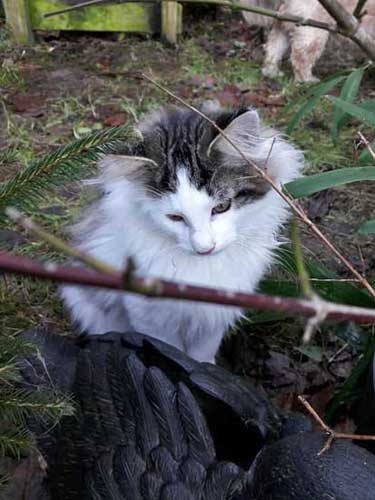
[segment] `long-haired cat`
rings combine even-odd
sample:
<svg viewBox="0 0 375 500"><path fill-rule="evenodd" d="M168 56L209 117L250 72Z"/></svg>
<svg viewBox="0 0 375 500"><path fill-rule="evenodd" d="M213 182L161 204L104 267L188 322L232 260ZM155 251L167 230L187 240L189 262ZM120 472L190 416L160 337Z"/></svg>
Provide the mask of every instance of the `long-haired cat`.
<svg viewBox="0 0 375 500"><path fill-rule="evenodd" d="M277 244L277 232L289 215L284 201L248 164L228 142L204 119L190 110L170 107L145 117L138 127L142 138L137 144L129 146L126 156L107 156L101 163L102 174L97 181L103 190L100 199L89 207L74 230L76 245L82 250L119 269L123 268L128 257L134 259L139 275L162 278L184 283L252 292L272 262L272 253ZM163 340L181 349L195 359L212 362L225 332L241 315L240 308L174 300L151 299L135 294L80 287L66 286L61 293L73 318L83 331L93 334L115 331L135 330ZM262 125L256 111L247 109L226 112L217 107L205 106L204 110L249 158L262 168L280 185L294 179L302 167L302 154L270 128Z"/></svg>
<svg viewBox="0 0 375 500"><path fill-rule="evenodd" d="M275 20L270 17L262 16L243 11L243 15L246 21L250 24L262 26L272 26L266 45L266 53L262 71L264 75L272 78L282 75L280 64L285 53L291 48L291 59L295 80L302 82L317 80L312 71L316 62L322 54L329 38L329 32L327 31L307 26L299 26L295 24ZM334 25L334 21L323 6L316 0L238 0L239 4L246 6L259 6L277 10L281 14L291 14L307 19L312 19ZM367 0L363 9L365 13L361 20L362 25L369 34L375 37L375 0ZM338 0L348 12L353 12L359 0Z"/></svg>

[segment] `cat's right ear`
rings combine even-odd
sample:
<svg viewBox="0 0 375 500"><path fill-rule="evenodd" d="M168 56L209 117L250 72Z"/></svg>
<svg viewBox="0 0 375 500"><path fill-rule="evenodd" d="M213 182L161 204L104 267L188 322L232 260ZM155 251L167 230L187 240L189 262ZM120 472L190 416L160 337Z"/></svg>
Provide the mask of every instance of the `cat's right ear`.
<svg viewBox="0 0 375 500"><path fill-rule="evenodd" d="M249 153L249 149L258 139L260 131L260 119L256 110L252 109L248 109L236 117L227 124L223 130L225 137L221 134L217 135L210 144L207 151L207 156L209 156L214 149L228 155L235 156L239 156L237 149L232 146L231 142L245 154Z"/></svg>
<svg viewBox="0 0 375 500"><path fill-rule="evenodd" d="M99 164L101 172L100 180L104 183L111 182L124 178L141 181L156 168L158 167L157 163L150 159L145 157L118 155L106 155Z"/></svg>

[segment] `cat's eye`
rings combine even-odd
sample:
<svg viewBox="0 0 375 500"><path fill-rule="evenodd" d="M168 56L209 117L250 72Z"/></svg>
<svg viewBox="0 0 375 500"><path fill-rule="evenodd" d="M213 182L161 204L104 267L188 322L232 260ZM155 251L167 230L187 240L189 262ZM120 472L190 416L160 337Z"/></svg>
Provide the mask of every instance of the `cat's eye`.
<svg viewBox="0 0 375 500"><path fill-rule="evenodd" d="M183 216L182 215L174 214L167 214L167 217L171 220L177 222L185 222L185 220Z"/></svg>
<svg viewBox="0 0 375 500"><path fill-rule="evenodd" d="M249 197L254 193L249 189L242 189L236 194L235 198Z"/></svg>
<svg viewBox="0 0 375 500"><path fill-rule="evenodd" d="M231 206L231 200L227 200L227 201L220 203L213 208L212 211L212 215L223 213L229 210Z"/></svg>

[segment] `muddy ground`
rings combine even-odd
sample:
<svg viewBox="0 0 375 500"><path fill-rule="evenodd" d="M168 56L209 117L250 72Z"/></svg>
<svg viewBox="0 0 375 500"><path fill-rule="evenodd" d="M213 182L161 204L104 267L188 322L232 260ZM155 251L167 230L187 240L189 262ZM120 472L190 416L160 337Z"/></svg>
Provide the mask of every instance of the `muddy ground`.
<svg viewBox="0 0 375 500"><path fill-rule="evenodd" d="M36 46L14 48L4 34L1 44L2 56L0 106L0 181L7 179L30 160L91 131L137 121L142 113L167 101L168 97L149 84L133 80L124 74L139 69L148 72L180 96L195 104L215 97L225 106L249 105L257 107L266 121L284 129L294 111L285 112L285 106L303 95L307 86L294 84L289 63L285 62L286 76L276 81L264 79L261 74L264 34L245 25L240 16L227 11L195 7L186 14L183 36L177 48L163 45L157 37L138 35L63 33L40 34ZM355 353L349 346L336 358L332 359L344 343L335 336L332 327L326 327L313 341L314 349L307 356L299 351L303 329L303 319L273 321L269 316L264 322L240 325L224 344L218 361L236 372L249 376L286 406L295 406L295 395L303 392L315 395L317 407L324 408L335 387L349 375ZM370 278L375 278L375 265L372 239L355 236L356 227L373 213L373 189L371 185L357 184L323 193L304 202L310 216L360 270ZM0 328L4 333L15 333L36 324L45 324L63 334L73 331L52 285L5 277L1 285ZM358 157L357 123L349 122L342 132L338 144L334 144L329 136L332 107L323 101L301 124L291 137L307 154L306 174L354 165ZM81 202L80 189L78 183L69 183L47 193L45 200L32 214L58 234L63 234L67 225L76 214ZM316 68L317 76L324 78L336 71L356 66L364 60L356 49L340 40L330 42L328 49ZM42 258L54 256L44 244L31 240L10 225L1 231L0 236L9 250ZM302 239L306 254L323 262L344 279L350 276L306 230L302 228ZM375 97L373 82L374 73L369 73L362 84L360 99ZM276 269L272 277L278 278L281 272ZM361 128L372 140L371 131Z"/></svg>

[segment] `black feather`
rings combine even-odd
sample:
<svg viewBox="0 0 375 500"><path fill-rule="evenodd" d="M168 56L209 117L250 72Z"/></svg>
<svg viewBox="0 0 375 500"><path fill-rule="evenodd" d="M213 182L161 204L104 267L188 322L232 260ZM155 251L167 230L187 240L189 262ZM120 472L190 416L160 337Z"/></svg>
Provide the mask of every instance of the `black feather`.
<svg viewBox="0 0 375 500"><path fill-rule="evenodd" d="M144 382L146 396L152 407L153 412L159 426L159 431L160 443L170 451L175 460L181 460L186 454L187 450L184 438L182 425L177 411L176 390L174 386L158 368L152 367L146 371Z"/></svg>

